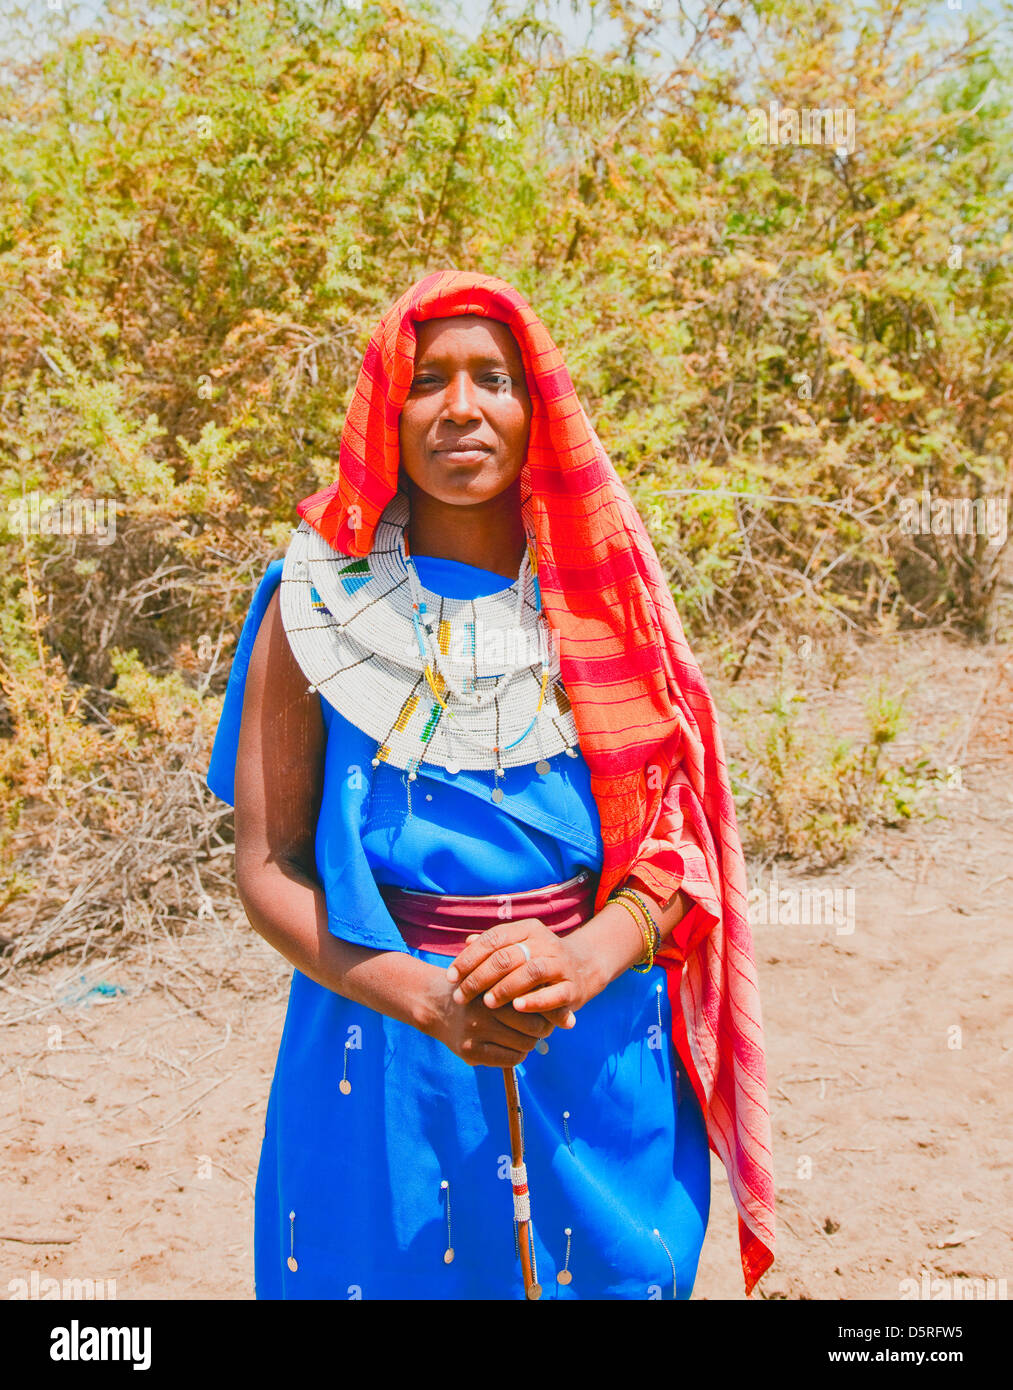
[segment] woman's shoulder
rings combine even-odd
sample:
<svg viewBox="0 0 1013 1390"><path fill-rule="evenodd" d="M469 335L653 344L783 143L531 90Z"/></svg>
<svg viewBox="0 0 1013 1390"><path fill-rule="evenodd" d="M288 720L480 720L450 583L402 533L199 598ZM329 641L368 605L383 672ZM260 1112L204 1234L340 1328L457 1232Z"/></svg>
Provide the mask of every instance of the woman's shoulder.
<svg viewBox="0 0 1013 1390"><path fill-rule="evenodd" d="M307 681L296 663L284 630L280 601L280 587L283 558L270 563L257 586L249 606L232 662L206 780L211 790L228 804L235 805L235 775L240 734L244 709L251 709L250 728L259 731L269 725L277 730L285 725L285 710L307 695ZM317 728L307 710L310 732Z"/></svg>

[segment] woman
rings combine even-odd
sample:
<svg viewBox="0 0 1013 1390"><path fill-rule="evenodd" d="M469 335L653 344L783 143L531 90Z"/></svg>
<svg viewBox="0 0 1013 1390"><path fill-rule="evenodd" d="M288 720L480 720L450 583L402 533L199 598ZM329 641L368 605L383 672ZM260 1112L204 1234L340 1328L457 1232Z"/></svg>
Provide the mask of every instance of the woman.
<svg viewBox="0 0 1013 1390"><path fill-rule="evenodd" d="M515 1067L523 1113L535 1275L546 1297L689 1298L709 1212L709 1146L725 1161L736 1203L747 1293L773 1257L773 1200L761 1022L745 907L745 873L715 716L645 529L584 414L557 349L523 297L497 278L443 271L418 282L387 312L368 348L342 434L337 483L297 504L302 523L257 589L234 660L207 784L236 808L236 883L251 924L296 967L269 1105L256 1192L256 1286L258 1298L522 1298L502 1068Z"/></svg>

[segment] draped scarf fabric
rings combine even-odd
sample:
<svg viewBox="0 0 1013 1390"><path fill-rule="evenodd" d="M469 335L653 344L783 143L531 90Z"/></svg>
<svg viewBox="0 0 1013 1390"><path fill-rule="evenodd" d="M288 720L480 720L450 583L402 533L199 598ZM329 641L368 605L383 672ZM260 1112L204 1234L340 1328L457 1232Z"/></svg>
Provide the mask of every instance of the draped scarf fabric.
<svg viewBox="0 0 1013 1390"><path fill-rule="evenodd" d="M444 270L421 279L386 312L368 346L341 435L337 482L297 503L297 513L337 551L360 558L371 551L377 520L398 486L400 412L413 380L417 322L459 315L481 315L508 325L521 352L532 409L528 447L520 478L521 496L531 495L544 612L559 635L560 665L600 817L604 860L594 907L599 912L613 888L627 881L663 903L681 888L694 903L659 954L673 998L677 1048L701 1103L711 1147L724 1163L737 1209L741 1256L747 1295L773 1260L774 1206L770 1128L760 1004L747 911L746 872L720 734L711 696L685 638L669 588L644 524L583 410L559 350L526 300L501 278Z"/></svg>

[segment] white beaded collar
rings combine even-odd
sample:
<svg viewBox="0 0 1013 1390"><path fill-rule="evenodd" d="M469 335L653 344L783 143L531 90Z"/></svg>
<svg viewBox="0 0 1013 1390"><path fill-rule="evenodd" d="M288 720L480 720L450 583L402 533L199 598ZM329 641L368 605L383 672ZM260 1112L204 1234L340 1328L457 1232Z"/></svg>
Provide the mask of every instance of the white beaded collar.
<svg viewBox="0 0 1013 1390"><path fill-rule="evenodd" d="M294 657L312 685L346 719L378 742L374 765L384 761L413 775L426 761L453 773L459 770L498 770L535 763L539 772L548 772L547 759L563 751L578 757L577 729L561 679L556 635L539 611L538 583L525 560L518 578L525 586L522 600L517 581L497 593L468 600L435 595L421 585L402 543L409 516L409 499L400 490L391 498L377 524L372 551L358 559L335 550L304 520L293 534L284 561L281 583L281 615ZM534 538L528 502L521 511L530 540ZM414 608L413 589L421 610Z"/></svg>

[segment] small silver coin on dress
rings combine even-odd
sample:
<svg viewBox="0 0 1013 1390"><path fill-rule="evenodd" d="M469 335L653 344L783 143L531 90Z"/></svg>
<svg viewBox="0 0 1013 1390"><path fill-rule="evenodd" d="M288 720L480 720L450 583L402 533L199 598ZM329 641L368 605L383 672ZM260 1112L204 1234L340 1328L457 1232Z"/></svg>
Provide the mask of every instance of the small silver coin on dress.
<svg viewBox="0 0 1013 1390"><path fill-rule="evenodd" d="M294 1256L290 1256L287 1260L287 1264L290 1271L295 1272L298 1270L298 1263Z"/></svg>
<svg viewBox="0 0 1013 1390"><path fill-rule="evenodd" d="M351 1083L346 1080L339 1081L339 1090L342 1094L347 1095L351 1093Z"/></svg>
<svg viewBox="0 0 1013 1390"><path fill-rule="evenodd" d="M495 788L492 793L492 800L497 803L502 801L504 794L501 788Z"/></svg>
<svg viewBox="0 0 1013 1390"><path fill-rule="evenodd" d="M548 1043L543 1039L539 1039L536 1043L535 1047L536 1051L543 1055L547 1054L549 1050Z"/></svg>
<svg viewBox="0 0 1013 1390"><path fill-rule="evenodd" d="M565 1269L557 1274L557 1282L561 1285L568 1285L572 1279L572 1274L567 1270Z"/></svg>
<svg viewBox="0 0 1013 1390"><path fill-rule="evenodd" d="M443 1258L445 1263L449 1265L453 1261L455 1252L453 1248L451 1247L445 1251Z"/></svg>
<svg viewBox="0 0 1013 1390"><path fill-rule="evenodd" d="M538 761L535 766L538 774L544 775L550 772L550 765L548 761L543 758Z"/></svg>
<svg viewBox="0 0 1013 1390"><path fill-rule="evenodd" d="M540 1284L534 1283L527 1291L526 1296L528 1300L535 1301L541 1298L542 1290Z"/></svg>

